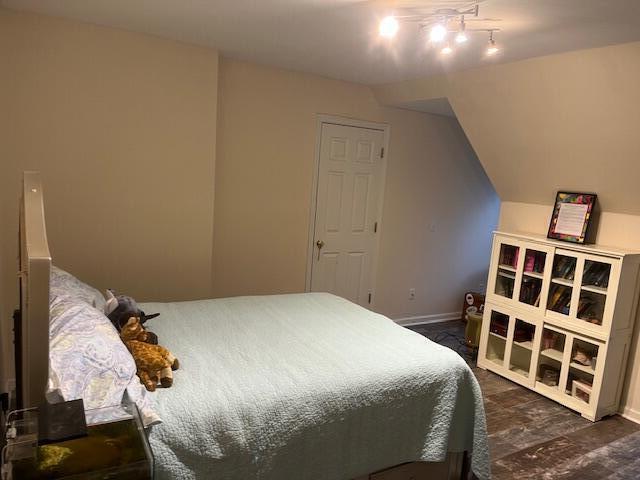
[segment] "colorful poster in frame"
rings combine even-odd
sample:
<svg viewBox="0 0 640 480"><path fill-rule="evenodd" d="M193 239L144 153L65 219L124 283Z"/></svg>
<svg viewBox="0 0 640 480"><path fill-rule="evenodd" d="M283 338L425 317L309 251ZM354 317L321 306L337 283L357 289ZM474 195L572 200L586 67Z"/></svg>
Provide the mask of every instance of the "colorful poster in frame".
<svg viewBox="0 0 640 480"><path fill-rule="evenodd" d="M568 242L583 244L587 235L588 229L594 212L597 195L590 193L564 192L557 192L554 208L550 223L547 237Z"/></svg>

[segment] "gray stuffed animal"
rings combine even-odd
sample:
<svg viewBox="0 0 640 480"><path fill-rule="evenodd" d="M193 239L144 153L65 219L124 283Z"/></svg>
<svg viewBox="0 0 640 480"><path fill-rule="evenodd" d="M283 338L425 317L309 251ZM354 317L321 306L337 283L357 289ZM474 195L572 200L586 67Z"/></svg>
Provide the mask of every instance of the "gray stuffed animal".
<svg viewBox="0 0 640 480"><path fill-rule="evenodd" d="M148 320L159 316L159 313L147 315L138 306L135 300L131 297L124 295L115 295L112 290L107 290L106 295L107 299L105 307L105 313L119 333L127 323L131 317L135 317L139 319L140 324L143 325ZM148 330L144 329L143 333L144 338L139 338L138 340L155 345L158 345L158 338L156 334Z"/></svg>

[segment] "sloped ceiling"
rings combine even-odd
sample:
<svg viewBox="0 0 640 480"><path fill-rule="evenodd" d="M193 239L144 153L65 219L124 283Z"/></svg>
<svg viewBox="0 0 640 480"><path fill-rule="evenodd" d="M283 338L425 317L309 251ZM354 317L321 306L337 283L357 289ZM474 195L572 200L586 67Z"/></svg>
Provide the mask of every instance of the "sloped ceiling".
<svg viewBox="0 0 640 480"><path fill-rule="evenodd" d="M640 215L640 41L616 46L578 51L471 70L420 80L389 84L373 88L380 103L419 110L426 100L447 97L502 201L551 204L557 190L597 192L601 210Z"/></svg>

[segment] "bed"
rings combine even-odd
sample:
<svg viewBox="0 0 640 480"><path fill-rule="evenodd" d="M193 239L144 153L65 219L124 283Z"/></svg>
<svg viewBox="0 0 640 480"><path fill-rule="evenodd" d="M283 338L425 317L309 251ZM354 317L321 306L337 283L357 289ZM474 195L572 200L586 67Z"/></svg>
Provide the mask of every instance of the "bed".
<svg viewBox="0 0 640 480"><path fill-rule="evenodd" d="M430 478L490 478L485 420L481 391L469 367L456 353L346 300L324 293L227 298L175 303L146 303L143 310L162 314L147 324L179 359L181 367L175 374L173 386L146 396L142 410L153 405L148 436L154 454L156 478L295 479L409 478L413 475L384 477L384 469L402 464L395 474L412 465ZM52 387L46 372L59 368L50 358L47 339L59 324L44 313L50 308L50 257L48 253L41 185L38 173L25 173L21 214L21 281L22 339L20 388L25 404L36 404Z"/></svg>

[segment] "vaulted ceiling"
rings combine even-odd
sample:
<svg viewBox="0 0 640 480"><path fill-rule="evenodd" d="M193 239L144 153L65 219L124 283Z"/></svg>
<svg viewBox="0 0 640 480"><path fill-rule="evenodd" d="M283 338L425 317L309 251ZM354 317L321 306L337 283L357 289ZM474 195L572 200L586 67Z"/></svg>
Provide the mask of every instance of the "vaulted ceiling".
<svg viewBox="0 0 640 480"><path fill-rule="evenodd" d="M640 41L621 45L566 53L424 79L391 84L373 88L380 103L425 111L447 99L502 200L529 203L552 204L557 190L596 192L603 211L640 215Z"/></svg>
<svg viewBox="0 0 640 480"><path fill-rule="evenodd" d="M379 20L390 13L403 14L409 11L433 12L437 8L470 5L471 0L184 0L0 0L0 5L13 9L30 11L146 33L216 48L225 56L367 84L378 84L416 78L480 66L488 62L482 53L488 39L485 32L472 33L472 42L445 61L428 45L416 24L403 24L398 35L392 42L382 41L377 32ZM499 63L555 53L640 40L640 0L480 0L480 18L490 18L489 23L467 18L469 28L492 26L500 28L495 38L504 48L503 56L490 60Z"/></svg>

